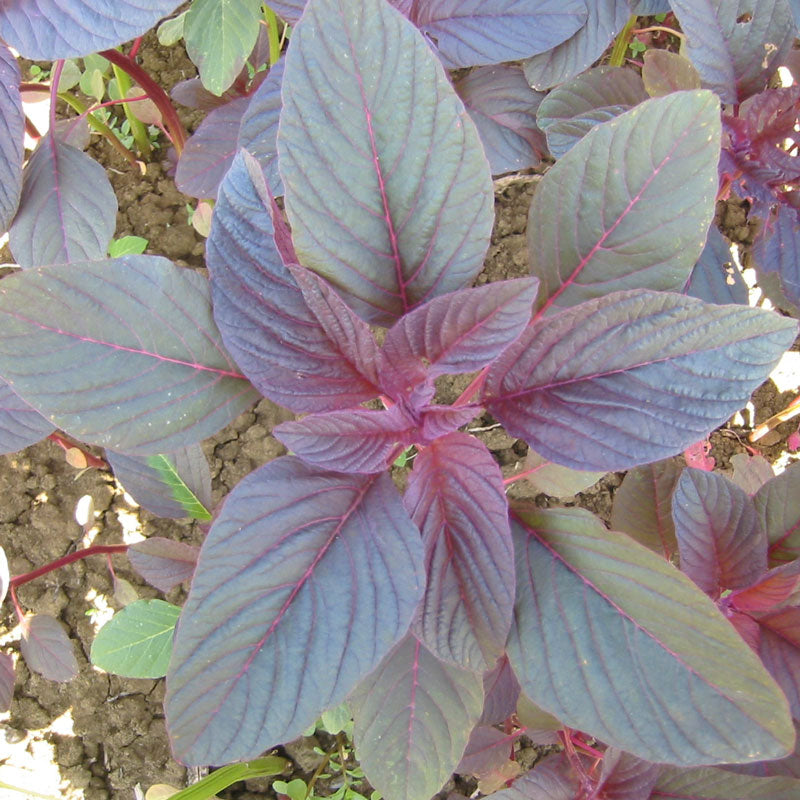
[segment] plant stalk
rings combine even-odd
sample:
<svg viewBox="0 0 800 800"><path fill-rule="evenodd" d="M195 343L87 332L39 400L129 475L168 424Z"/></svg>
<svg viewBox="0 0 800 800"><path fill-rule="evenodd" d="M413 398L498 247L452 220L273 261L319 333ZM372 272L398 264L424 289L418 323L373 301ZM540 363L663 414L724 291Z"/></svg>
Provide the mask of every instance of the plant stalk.
<svg viewBox="0 0 800 800"><path fill-rule="evenodd" d="M122 108L129 123L132 135L142 156L149 159L152 151L146 126L136 117L129 103L123 101ZM130 77L117 64L111 64L121 98L125 98L132 85Z"/></svg>
<svg viewBox="0 0 800 800"><path fill-rule="evenodd" d="M27 573L12 577L9 582L9 586L14 589L37 578L57 569L88 557L95 555L127 552L129 545L125 544L115 545L94 545L72 553Z"/></svg>
<svg viewBox="0 0 800 800"><path fill-rule="evenodd" d="M609 65L615 67L620 67L624 65L626 53L632 37L632 33L639 18L635 15L631 15L625 26L615 39L609 61Z"/></svg>

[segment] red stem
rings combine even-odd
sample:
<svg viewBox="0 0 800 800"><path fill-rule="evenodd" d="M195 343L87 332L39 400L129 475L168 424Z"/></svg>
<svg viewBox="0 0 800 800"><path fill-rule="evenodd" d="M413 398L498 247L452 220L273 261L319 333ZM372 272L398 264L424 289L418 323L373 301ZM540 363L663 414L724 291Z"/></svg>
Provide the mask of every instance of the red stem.
<svg viewBox="0 0 800 800"><path fill-rule="evenodd" d="M160 111L170 138L179 157L183 149L188 136L179 118L176 110L165 91L161 87L151 76L130 57L114 49L108 49L99 54L123 70L144 90Z"/></svg>
<svg viewBox="0 0 800 800"><path fill-rule="evenodd" d="M9 584L13 593L15 588L31 581L61 567L93 555L127 552L129 545L123 544L115 545L95 545L72 553L30 572L18 576L12 577Z"/></svg>
<svg viewBox="0 0 800 800"><path fill-rule="evenodd" d="M47 438L60 446L66 452L72 449L76 449L80 451L86 459L87 466L102 469L110 468L106 461L93 455L75 443L71 441L58 432L53 432Z"/></svg>
<svg viewBox="0 0 800 800"><path fill-rule="evenodd" d="M460 407L468 404L475 394L481 390L488 374L489 366L487 366L474 378L453 404L454 407Z"/></svg>
<svg viewBox="0 0 800 800"><path fill-rule="evenodd" d="M50 96L50 132L55 137L56 110L58 87L64 64L64 60L58 60L54 63L51 77Z"/></svg>
<svg viewBox="0 0 800 800"><path fill-rule="evenodd" d="M509 477L503 480L503 485L508 485L525 478L550 464L552 462L545 462L535 467Z"/></svg>

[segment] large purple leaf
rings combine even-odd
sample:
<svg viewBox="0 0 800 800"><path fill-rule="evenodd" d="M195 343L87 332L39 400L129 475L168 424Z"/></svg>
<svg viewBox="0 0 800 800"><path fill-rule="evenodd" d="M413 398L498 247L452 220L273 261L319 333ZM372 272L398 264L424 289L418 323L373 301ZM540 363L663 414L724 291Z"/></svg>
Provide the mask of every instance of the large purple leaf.
<svg viewBox="0 0 800 800"><path fill-rule="evenodd" d="M737 774L724 769L709 767L701 767L692 769L665 767L662 772L651 795L649 800L796 800L800 793L800 780L784 777L769 777L765 778Z"/></svg>
<svg viewBox="0 0 800 800"><path fill-rule="evenodd" d="M734 303L748 305L748 288L741 273L733 262L730 243L713 224L708 233L706 244L684 288L684 293L710 303L725 304Z"/></svg>
<svg viewBox="0 0 800 800"><path fill-rule="evenodd" d="M757 651L764 665L782 689L788 700L794 719L800 718L800 607L790 607L759 617L759 643Z"/></svg>
<svg viewBox="0 0 800 800"><path fill-rule="evenodd" d="M16 212L19 201L22 184L23 138L25 124L19 87L21 76L16 60L5 45L0 44L0 234L6 232Z"/></svg>
<svg viewBox="0 0 800 800"><path fill-rule="evenodd" d="M493 669L484 674L484 705L479 724L484 725L494 725L504 721L516 710L520 691L520 687L506 656L504 655Z"/></svg>
<svg viewBox="0 0 800 800"><path fill-rule="evenodd" d="M586 21L588 13L584 0L423 0L412 5L411 19L420 29L436 42L441 59L448 69L513 61L549 51L572 36Z"/></svg>
<svg viewBox="0 0 800 800"><path fill-rule="evenodd" d="M293 25L299 20L307 0L272 0L269 4L270 8L276 12L283 19L287 22Z"/></svg>
<svg viewBox="0 0 800 800"><path fill-rule="evenodd" d="M738 103L766 88L767 81L781 63L791 48L796 32L786 0L671 0L672 8L686 37L686 53L699 73L704 85L714 90L725 103Z"/></svg>
<svg viewBox="0 0 800 800"><path fill-rule="evenodd" d="M747 402L751 392L763 381L796 336L796 322L771 313L739 306L718 306L675 294L637 290L615 293L538 320L491 365L485 384L483 405L503 424L511 435L525 439L543 457L572 468L586 470L624 469L674 455L708 434Z"/></svg>
<svg viewBox="0 0 800 800"><path fill-rule="evenodd" d="M778 776L800 778L800 740L792 753L784 759L750 763L745 765L729 765L724 768L739 774L763 777L771 777ZM800 732L800 724L795 719L795 729Z"/></svg>
<svg viewBox="0 0 800 800"><path fill-rule="evenodd" d="M178 162L175 177L176 186L182 193L199 198L216 198L219 186L240 147L238 143L240 124L250 101L250 97L238 97L222 106L211 111L187 142Z"/></svg>
<svg viewBox="0 0 800 800"><path fill-rule="evenodd" d="M552 90L544 99L537 110L537 122L545 133L551 153L557 158L561 157L595 125L620 115L649 98L639 74L635 70L615 67L599 66Z"/></svg>
<svg viewBox="0 0 800 800"><path fill-rule="evenodd" d="M794 732L784 696L753 653L711 602L693 583L662 558L621 533L607 531L600 521L582 509L531 509L519 513L512 524L517 560L517 597L508 655L526 695L566 724L649 761L688 765L748 761L782 757L793 748Z"/></svg>
<svg viewBox="0 0 800 800"><path fill-rule="evenodd" d="M537 165L547 149L545 139L536 122L536 110L544 95L531 89L519 67L507 65L497 65L474 69L456 82L455 87L478 131L493 175L498 175Z"/></svg>
<svg viewBox="0 0 800 800"><path fill-rule="evenodd" d="M238 146L247 150L259 163L266 176L270 190L274 196L283 196L283 188L278 169L277 154L277 134L280 112L282 107L281 90L285 61L281 59L271 67L266 78L250 98L250 102L242 118L239 131Z"/></svg>
<svg viewBox="0 0 800 800"><path fill-rule="evenodd" d="M40 142L25 168L19 210L9 232L9 246L20 267L34 267L105 258L116 224L117 200L105 171L101 165L87 155L48 134Z"/></svg>
<svg viewBox="0 0 800 800"><path fill-rule="evenodd" d="M240 152L221 185L207 246L207 262L210 270L214 315L226 345L247 376L260 391L272 400L298 412L335 410L354 406L380 395L380 390L361 371L361 365L348 361L308 307L295 280L284 264L276 246L265 177L254 159Z"/></svg>
<svg viewBox="0 0 800 800"><path fill-rule="evenodd" d="M381 379L382 387L388 391L399 394L431 377L447 374L477 371L493 361L508 345L521 335L530 320L538 283L536 279L522 278L490 284L484 287L463 289L434 299L404 316L388 331L380 353L384 364Z"/></svg>
<svg viewBox="0 0 800 800"><path fill-rule="evenodd" d="M626 0L593 0L587 3L589 15L584 25L570 38L549 51L536 55L524 62L523 67L527 79L535 89L543 90L564 82L577 75L593 64L603 53L614 37L622 29L630 14L630 9Z"/></svg>
<svg viewBox="0 0 800 800"><path fill-rule="evenodd" d="M0 377L0 453L14 453L45 438L54 430L54 426L38 412L22 400L4 380Z"/></svg>
<svg viewBox="0 0 800 800"><path fill-rule="evenodd" d="M595 792L605 800L640 800L650 797L650 793L656 783L662 768L660 765L645 761L625 752L612 747L606 750L602 762L602 768Z"/></svg>
<svg viewBox="0 0 800 800"><path fill-rule="evenodd" d="M715 208L720 131L719 102L711 92L703 91L677 93L645 101L623 115L593 129L551 168L538 185L531 207L527 232L532 272L541 279L540 302L565 307L618 290L637 288L681 290L703 248Z"/></svg>
<svg viewBox="0 0 800 800"><path fill-rule="evenodd" d="M610 524L612 529L624 532L669 560L677 550L677 543L672 515L672 495L682 468L672 459L640 466L628 472L614 495Z"/></svg>
<svg viewBox="0 0 800 800"><path fill-rule="evenodd" d="M198 548L184 543L160 537L152 537L130 545L127 554L131 565L149 583L165 593L184 581L190 579L194 573L198 556Z"/></svg>
<svg viewBox="0 0 800 800"><path fill-rule="evenodd" d="M26 57L35 60L50 60L78 57L117 46L143 34L180 5L179 0L53 0L6 0L0 8L0 37Z"/></svg>
<svg viewBox="0 0 800 800"><path fill-rule="evenodd" d="M427 583L422 605L412 629L437 657L460 666L482 671L490 667L503 652L511 620L514 592L513 549L508 521L507 503L499 468L484 444L464 433L452 433L436 441L417 455L404 499L405 505L421 532L425 546Z"/></svg>
<svg viewBox="0 0 800 800"><path fill-rule="evenodd" d="M408 634L367 679L361 683L351 699L354 721L354 739L358 758L368 780L383 796L399 800L427 800L439 790L459 763L472 729L480 716L483 699L482 681L479 675L438 661L415 636Z"/></svg>
<svg viewBox="0 0 800 800"><path fill-rule="evenodd" d="M760 519L769 541L768 553L770 566L787 562L800 557L800 464L795 463L790 466L780 475L770 480L756 492L753 498Z"/></svg>
<svg viewBox="0 0 800 800"><path fill-rule="evenodd" d="M78 666L73 649L73 644L69 639L63 625L53 617L45 614L38 614L25 618L22 624L22 638L20 642L20 651L29 669L52 681L66 682L78 675Z"/></svg>
<svg viewBox="0 0 800 800"><path fill-rule="evenodd" d="M132 456L108 450L105 455L118 481L137 503L159 517L174 518L183 518L189 515L188 511L176 498L172 487L164 482L159 472L150 465L147 456ZM211 478L208 463L199 444L193 444L175 451L166 456L176 473L202 506L210 507L211 495Z"/></svg>
<svg viewBox="0 0 800 800"><path fill-rule="evenodd" d="M291 451L308 463L321 468L346 473L376 473L384 471L391 465L387 461L398 442L410 443L407 434L414 429L414 422L403 413L398 405L386 410L351 409L307 416L300 420L283 423L273 430L273 434Z"/></svg>
<svg viewBox="0 0 800 800"><path fill-rule="evenodd" d="M14 390L53 424L84 441L128 453L141 454L168 452L214 434L256 401L258 396L223 348L211 312L208 284L203 277L159 257L135 256L102 261L31 269L4 278L0 298L0 372Z"/></svg>
<svg viewBox="0 0 800 800"><path fill-rule="evenodd" d="M760 239L753 253L759 271L778 274L781 287L788 300L795 305L800 305L800 225L798 225L797 212L787 207L780 206L771 236L766 230L766 236Z"/></svg>
<svg viewBox="0 0 800 800"><path fill-rule="evenodd" d="M14 663L11 656L8 653L0 652L0 712L6 712L10 709L13 698L15 677Z"/></svg>
<svg viewBox="0 0 800 800"><path fill-rule="evenodd" d="M575 800L580 788L578 777L571 768L563 753L558 753L547 756L536 764L535 768L525 773L516 780L511 787L496 792L491 796L497 800Z"/></svg>
<svg viewBox="0 0 800 800"><path fill-rule="evenodd" d="M419 303L470 284L482 267L491 232L493 191L488 166L475 128L440 64L417 29L383 0L310 0L287 53L278 151L287 212L300 262L327 278L342 291L345 298L367 321L387 325Z"/></svg>
<svg viewBox="0 0 800 800"><path fill-rule="evenodd" d="M178 624L167 685L165 711L175 757L188 764L217 764L254 757L269 747L295 738L326 709L338 704L374 668L405 633L421 596L424 579L422 547L418 531L405 511L388 473L366 477L345 476L308 467L295 457L283 457L264 466L240 482L227 499L203 545L192 588Z"/></svg>
<svg viewBox="0 0 800 800"><path fill-rule="evenodd" d="M679 550L681 571L692 579L703 591L716 600L724 589L741 589L754 583L767 569L767 541L751 498L739 487L720 474L688 468L681 475L672 498L672 510Z"/></svg>

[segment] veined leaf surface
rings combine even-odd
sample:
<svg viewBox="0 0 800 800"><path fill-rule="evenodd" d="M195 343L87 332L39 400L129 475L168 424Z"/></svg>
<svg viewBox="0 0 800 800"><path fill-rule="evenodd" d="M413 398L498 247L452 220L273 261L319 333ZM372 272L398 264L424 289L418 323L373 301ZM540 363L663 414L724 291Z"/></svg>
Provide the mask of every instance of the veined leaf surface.
<svg viewBox="0 0 800 800"><path fill-rule="evenodd" d="M176 756L187 764L217 764L254 757L269 747L296 738L323 710L339 704L361 679L371 672L407 630L421 594L424 580L422 546L418 531L405 510L388 473L377 476L349 476L308 467L295 457L284 457L265 465L240 482L226 500L204 543L189 596L177 628L165 702L168 729Z"/></svg>
<svg viewBox="0 0 800 800"><path fill-rule="evenodd" d="M134 256L102 261L37 268L10 275L0 283L0 371L14 390L56 426L84 441L128 453L149 454L171 451L214 434L259 398L224 349L211 315L208 283L202 276L159 257Z"/></svg>
<svg viewBox="0 0 800 800"><path fill-rule="evenodd" d="M650 761L687 765L752 761L785 756L794 746L794 731L785 697L756 657L711 602L686 576L655 554L623 534L607 531L600 521L582 509L520 510L512 524L517 560L517 596L514 622L509 640L509 657L524 691L536 703L566 724ZM647 707L648 713L629 713Z"/></svg>
<svg viewBox="0 0 800 800"><path fill-rule="evenodd" d="M278 138L279 165L285 189L286 208L300 262L329 279L366 320L387 326L412 307L435 296L469 285L482 267L491 229L493 192L487 163L475 128L439 62L419 32L400 13L381 0L310 0L288 50L282 92L284 104Z"/></svg>
<svg viewBox="0 0 800 800"><path fill-rule="evenodd" d="M720 112L717 98L709 91L681 92L643 102L621 116L593 129L554 165L539 183L531 206L527 231L532 273L540 278L540 304L563 307L623 289L681 290L704 247L709 226L713 218L717 185L717 164L720 142Z"/></svg>
<svg viewBox="0 0 800 800"><path fill-rule="evenodd" d="M6 232L17 210L22 185L23 145L25 122L19 86L21 77L16 60L5 45L0 44L0 233Z"/></svg>

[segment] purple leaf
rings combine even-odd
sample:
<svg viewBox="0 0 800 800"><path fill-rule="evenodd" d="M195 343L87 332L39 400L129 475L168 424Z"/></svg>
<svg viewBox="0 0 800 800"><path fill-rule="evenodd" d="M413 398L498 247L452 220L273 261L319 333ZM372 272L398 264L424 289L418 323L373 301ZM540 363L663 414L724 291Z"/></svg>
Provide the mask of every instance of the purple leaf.
<svg viewBox="0 0 800 800"><path fill-rule="evenodd" d="M758 616L759 630L759 643L757 651L764 665L779 685L788 699L792 714L796 718L800 718L800 607L795 606Z"/></svg>
<svg viewBox="0 0 800 800"><path fill-rule="evenodd" d="M3 278L0 301L3 335L0 339L0 372L14 390L52 423L82 441L133 454L169 452L212 435L256 401L257 395L224 350L211 314L208 284L202 276L156 256L131 256L104 261L31 269Z"/></svg>
<svg viewBox="0 0 800 800"><path fill-rule="evenodd" d="M588 14L585 1L580 0L423 0L412 5L411 19L425 34L435 41L443 63L448 69L513 61L549 51L572 36L586 21Z"/></svg>
<svg viewBox="0 0 800 800"><path fill-rule="evenodd" d="M0 44L0 234L5 233L14 217L19 203L22 184L23 144L25 122L19 85L21 78L19 68L15 59L6 46Z"/></svg>
<svg viewBox="0 0 800 800"><path fill-rule="evenodd" d="M731 480L751 496L755 494L761 487L775 476L771 465L763 456L757 455L751 456L746 453L737 453L730 458L733 469Z"/></svg>
<svg viewBox="0 0 800 800"><path fill-rule="evenodd" d="M427 379L444 374L475 372L490 363L521 334L530 320L538 283L536 279L523 278L494 283L478 288L469 288L438 297L405 315L388 331L382 349L381 386L397 397Z"/></svg>
<svg viewBox="0 0 800 800"><path fill-rule="evenodd" d="M131 456L108 450L106 456L118 481L138 504L157 516L178 519L188 516L187 511L176 499L172 488L163 482L157 470L148 464L148 456ZM200 445L194 444L168 454L169 461L174 466L175 470L201 504L207 508L211 506L211 479L209 467Z"/></svg>
<svg viewBox="0 0 800 800"><path fill-rule="evenodd" d="M626 0L594 0L587 3L589 15L585 24L570 38L549 51L536 55L524 62L523 67L526 76L531 86L538 90L543 90L564 82L577 75L595 62L603 53L616 35L625 24L630 14L630 10Z"/></svg>
<svg viewBox="0 0 800 800"><path fill-rule="evenodd" d="M307 0L271 0L269 7L273 10L284 20L293 26L299 20Z"/></svg>
<svg viewBox="0 0 800 800"><path fill-rule="evenodd" d="M175 178L177 188L185 194L199 198L216 198L219 186L240 147L238 143L240 123L250 101L250 97L238 97L226 104L211 111L187 142L178 162Z"/></svg>
<svg viewBox="0 0 800 800"><path fill-rule="evenodd" d="M25 168L19 210L9 232L9 246L18 264L23 268L104 259L116 225L117 200L104 168L90 157L48 134L40 142Z"/></svg>
<svg viewBox="0 0 800 800"><path fill-rule="evenodd" d="M686 53L699 73L704 85L714 90L725 103L737 104L766 88L767 82L790 50L796 33L788 4L782 0L671 0L672 8L686 37Z"/></svg>
<svg viewBox="0 0 800 800"><path fill-rule="evenodd" d="M662 13L666 14L671 11L670 0L632 0L631 4L632 12L637 15L653 15Z"/></svg>
<svg viewBox="0 0 800 800"><path fill-rule="evenodd" d="M276 744L294 739L326 709L338 704L383 658L406 631L421 595L424 580L421 542L389 475L355 477L314 470L293 457L282 457L263 466L242 480L227 498L204 543L188 599L178 624L165 701L167 724L176 757L188 764L219 764L253 757ZM230 556L236 552L249 554L245 561Z"/></svg>
<svg viewBox="0 0 800 800"><path fill-rule="evenodd" d="M602 771L594 791L605 800L640 800L648 798L659 777L662 766L638 758L610 746L605 752L602 763Z"/></svg>
<svg viewBox="0 0 800 800"><path fill-rule="evenodd" d="M541 279L540 302L562 308L618 290L638 288L680 291L703 249L715 208L719 138L719 107L717 97L706 91L681 92L645 101L628 112L592 130L549 170L537 187L530 211L527 231L532 273Z"/></svg>
<svg viewBox="0 0 800 800"><path fill-rule="evenodd" d="M184 581L191 579L194 573L197 561L199 548L161 537L152 537L133 544L128 548L128 558L134 569L150 584L165 593Z"/></svg>
<svg viewBox="0 0 800 800"><path fill-rule="evenodd" d="M238 146L247 150L258 162L266 175L270 190L274 196L283 196L283 187L278 169L277 154L277 132L280 113L282 107L281 90L284 68L284 60L282 59L270 68L266 78L250 98L250 102L242 118L239 133Z"/></svg>
<svg viewBox="0 0 800 800"><path fill-rule="evenodd" d="M486 670L502 654L511 621L514 592L513 551L507 513L507 506L500 469L482 442L462 433L453 433L435 441L417 455L404 499L405 505L422 534L425 550L427 584L420 612L412 628L437 658L475 670Z"/></svg>
<svg viewBox="0 0 800 800"><path fill-rule="evenodd" d="M725 769L736 773L761 777L783 776L787 777L800 778L800 743L795 748L794 752L784 759L758 762L742 765L726 765ZM795 728L800 732L800 724L795 719Z"/></svg>
<svg viewBox="0 0 800 800"><path fill-rule="evenodd" d="M0 8L0 36L25 57L35 60L51 60L78 57L117 46L143 34L180 5L179 0L115 0L112 4L105 0L6 0Z"/></svg>
<svg viewBox="0 0 800 800"><path fill-rule="evenodd" d="M2 378L0 378L0 453L14 453L45 438L55 429L43 416L20 398Z"/></svg>
<svg viewBox="0 0 800 800"><path fill-rule="evenodd" d="M798 223L797 214L793 209L781 206L778 211L772 234L765 230L766 236L760 239L755 248L753 255L760 273L777 273L783 292L789 301L795 305L800 305L800 227Z"/></svg>
<svg viewBox="0 0 800 800"><path fill-rule="evenodd" d="M203 87L201 78L190 78L180 82L171 89L170 95L174 101L188 107L209 112L226 104L238 95L233 89L219 96L213 94Z"/></svg>
<svg viewBox="0 0 800 800"><path fill-rule="evenodd" d="M575 800L576 795L580 788L577 776L571 769L563 753L549 755L537 763L535 767L518 778L511 787L494 793L492 797L496 800Z"/></svg>
<svg viewBox="0 0 800 800"><path fill-rule="evenodd" d="M800 780L784 777L771 777L765 778L736 774L724 769L705 767L690 769L670 767L664 767L649 800L796 800L800 791Z"/></svg>
<svg viewBox="0 0 800 800"><path fill-rule="evenodd" d="M310 0L287 53L278 149L287 213L300 262L332 281L352 307L370 322L388 326L409 309L431 298L469 285L482 268L491 232L493 195L489 169L475 128L440 64L420 34L399 12L380 0ZM425 103L416 101L424 93Z"/></svg>
<svg viewBox="0 0 800 800"><path fill-rule="evenodd" d="M493 175L499 175L537 165L547 150L546 141L536 122L536 110L544 95L531 89L520 67L505 65L497 65L474 69L456 82L455 87L477 129Z"/></svg>
<svg viewBox="0 0 800 800"><path fill-rule="evenodd" d="M13 700L15 677L14 663L10 655L0 651L0 712L5 712L9 711Z"/></svg>
<svg viewBox="0 0 800 800"><path fill-rule="evenodd" d="M796 560L764 572L756 582L727 596L725 601L740 612L764 612L772 610L790 600L800 584L800 560Z"/></svg>
<svg viewBox="0 0 800 800"><path fill-rule="evenodd" d="M207 262L209 267L215 318L227 347L250 380L266 396L296 412L325 411L351 407L380 395L380 390L346 359L308 307L294 278L285 266L276 246L268 192L263 172L252 157L240 152L221 185L207 246Z"/></svg>
<svg viewBox="0 0 800 800"><path fill-rule="evenodd" d="M516 710L520 687L507 658L504 654L495 667L484 675L484 693L485 697L483 711L479 721L479 725L494 725L504 721Z"/></svg>
<svg viewBox="0 0 800 800"><path fill-rule="evenodd" d="M422 413L422 423L419 431L414 433L420 437L414 440L418 443L427 445L437 439L455 431L462 426L470 422L480 413L481 409L475 406L462 406L464 407L428 405Z"/></svg>
<svg viewBox="0 0 800 800"><path fill-rule="evenodd" d="M258 38L262 13L260 0L193 0L186 14L184 26L184 37L187 53L197 68L204 86L214 94L220 95L230 87L242 69Z"/></svg>
<svg viewBox="0 0 800 800"><path fill-rule="evenodd" d="M398 442L410 443L408 434L414 429L414 422L401 412L399 405L387 410L367 410L358 408L321 414L312 414L300 420L283 423L273 430L273 434L291 451L308 463L318 467L344 473L378 473L384 471L390 466L387 462Z"/></svg>
<svg viewBox="0 0 800 800"><path fill-rule="evenodd" d="M67 682L78 675L78 665L73 650L73 646L62 624L53 617L43 614L37 614L26 618L21 625L23 634L20 644L20 651L29 669L52 681Z"/></svg>
<svg viewBox="0 0 800 800"><path fill-rule="evenodd" d="M746 403L753 389L763 381L796 335L796 322L763 311L739 306L715 306L674 294L638 290L615 293L534 322L491 366L485 384L483 405L516 437L525 439L536 451L551 461L582 470L620 470L673 455L706 435Z"/></svg>
<svg viewBox="0 0 800 800"><path fill-rule="evenodd" d="M611 528L625 533L669 560L677 550L677 543L672 515L672 496L681 471L680 466L673 460L665 460L637 467L628 472L614 496L610 524Z"/></svg>
<svg viewBox="0 0 800 800"><path fill-rule="evenodd" d="M667 50L657 49L647 49L643 55L642 79L649 95L653 97L666 95L675 91L701 89L701 81L698 72L689 60L681 55Z"/></svg>
<svg viewBox="0 0 800 800"><path fill-rule="evenodd" d="M306 304L324 331L337 354L373 385L377 386L379 381L378 374L379 351L369 326L344 303L333 288L323 279L310 270L290 264L288 268L301 291Z"/></svg>
<svg viewBox="0 0 800 800"><path fill-rule="evenodd" d="M519 511L512 526L517 560L517 595L508 653L524 692L536 703L568 725L647 760L686 765L779 758L791 750L795 736L784 697L756 657L713 604L688 578L663 559L623 534L607 531L600 521L582 508ZM632 709L645 707L648 714L632 713Z"/></svg>
<svg viewBox="0 0 800 800"><path fill-rule="evenodd" d="M758 514L769 541L769 565L774 566L800 557L800 493L797 488L800 483L800 464L796 463L791 465L780 475L769 481L756 492L753 499Z"/></svg>
<svg viewBox="0 0 800 800"><path fill-rule="evenodd" d="M767 541L751 499L746 492L724 477L716 473L687 468L682 473L672 498L672 507L680 558L680 569L713 599L717 599L723 589L743 589L755 582L767 570Z"/></svg>
<svg viewBox="0 0 800 800"><path fill-rule="evenodd" d="M464 753L455 771L460 774L468 774L480 777L499 770L509 759L513 751L513 743L517 734L507 734L495 728L484 725L479 725L473 729Z"/></svg>
<svg viewBox="0 0 800 800"><path fill-rule="evenodd" d="M706 244L684 288L684 293L710 303L723 304L734 303L748 305L748 288L739 270L733 262L730 243L713 224L709 230Z"/></svg>
<svg viewBox="0 0 800 800"><path fill-rule="evenodd" d="M354 740L359 761L369 782L384 796L399 800L422 800L435 794L450 776L462 756L472 729L480 716L483 694L480 675L440 662L413 636L408 634L369 677L359 685L351 699L354 721Z"/></svg>
<svg viewBox="0 0 800 800"><path fill-rule="evenodd" d="M537 111L537 122L545 133L551 153L557 158L561 157L595 125L618 116L648 99L641 77L635 70L625 68L601 66L590 70L551 91L543 100Z"/></svg>

